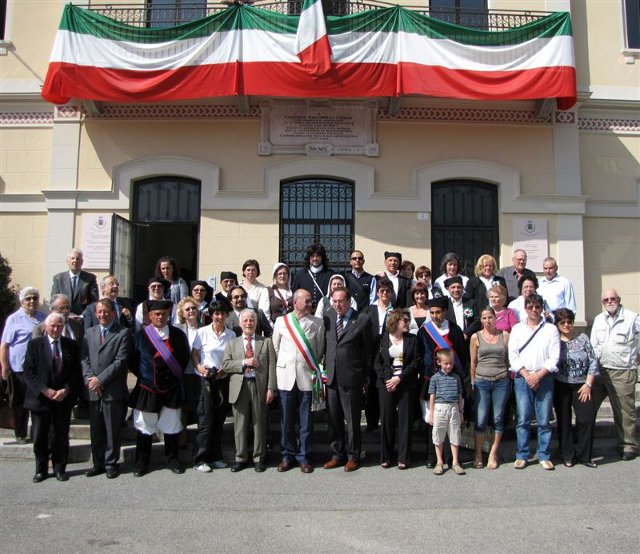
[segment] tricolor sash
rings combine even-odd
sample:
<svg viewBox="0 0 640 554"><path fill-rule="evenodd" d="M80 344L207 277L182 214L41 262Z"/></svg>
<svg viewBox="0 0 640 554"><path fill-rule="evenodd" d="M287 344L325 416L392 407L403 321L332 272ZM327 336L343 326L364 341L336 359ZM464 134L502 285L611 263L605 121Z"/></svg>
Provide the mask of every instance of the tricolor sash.
<svg viewBox="0 0 640 554"><path fill-rule="evenodd" d="M438 350L448 349L452 352L453 356L454 365L459 372L462 372L462 365L458 356L450 341L442 335L439 332L436 326L430 321L426 321L423 325L424 329L436 345L436 348L434 352L434 357Z"/></svg>
<svg viewBox="0 0 640 554"><path fill-rule="evenodd" d="M181 379L183 375L183 370L182 368L172 353L167 347L157 330L153 325L149 325L144 328L145 332L150 341L167 365L176 378Z"/></svg>
<svg viewBox="0 0 640 554"><path fill-rule="evenodd" d="M302 356L312 374L312 405L319 406L325 402L325 392L326 374L318 361L315 352L293 311L284 316L285 325L296 347Z"/></svg>

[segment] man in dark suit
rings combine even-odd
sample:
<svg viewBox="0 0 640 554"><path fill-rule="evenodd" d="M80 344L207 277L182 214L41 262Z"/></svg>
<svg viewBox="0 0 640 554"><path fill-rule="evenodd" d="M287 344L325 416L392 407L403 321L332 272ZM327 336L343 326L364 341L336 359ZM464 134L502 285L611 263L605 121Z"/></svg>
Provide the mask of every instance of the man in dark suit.
<svg viewBox="0 0 640 554"><path fill-rule="evenodd" d="M116 315L114 302L106 297L96 302L96 317L99 323L87 330L82 351L82 369L84 381L89 393L89 408L93 467L85 473L89 477L105 473L108 479L112 479L118 476L118 462L120 454L122 425L127 411L126 401L128 396L127 377L129 359L131 347L131 334L129 329L122 327L116 319Z"/></svg>
<svg viewBox="0 0 640 554"><path fill-rule="evenodd" d="M259 336L256 331L257 319L255 310L245 309L240 314L239 318L242 335L228 343L223 356L222 368L224 372L230 374L229 391L229 403L233 406L236 455L235 461L231 468L231 472L238 472L247 466L249 459L248 449L249 423L252 422L254 439L252 455L255 471L260 473L266 470L265 464L267 432L267 406L275 399L276 383L276 355L271 339Z"/></svg>
<svg viewBox="0 0 640 554"><path fill-rule="evenodd" d="M480 329L480 317L476 310L475 300L463 300L463 279L458 276L445 279L445 287L449 293L449 303L447 308L446 317L447 320L457 324L460 329L462 330L468 345L468 341L471 335Z"/></svg>
<svg viewBox="0 0 640 554"><path fill-rule="evenodd" d="M527 261L527 253L521 249L517 249L513 251L512 261L513 265L501 268L497 275L504 279L508 293L508 298L507 303L511 302L520 295L518 287L518 283L524 276L535 277L535 273L526 267Z"/></svg>
<svg viewBox="0 0 640 554"><path fill-rule="evenodd" d="M243 310L247 309L247 291L241 286L237 285L232 288L229 294L231 304L231 308L224 325L235 332L236 336L241 336L242 330L239 320L239 315ZM256 333L265 337L272 337L273 329L269 319L263 311L253 307L248 308L253 309L256 314L257 322Z"/></svg>
<svg viewBox="0 0 640 554"><path fill-rule="evenodd" d="M413 304L411 294L412 284L411 280L401 275L399 269L402 259L402 254L398 252L385 251L384 256L385 271L378 274L378 278L386 278L390 280L393 286L393 292L391 300L392 307L403 308L407 307Z"/></svg>
<svg viewBox="0 0 640 554"><path fill-rule="evenodd" d="M50 305L51 311L62 315L65 321L62 336L67 337L76 341L81 348L84 336L84 328L81 321L69 317L71 310L71 300L66 294L57 294L51 298ZM32 336L35 338L45 335L45 323L43 322L34 328Z"/></svg>
<svg viewBox="0 0 640 554"><path fill-rule="evenodd" d="M74 248L70 252L66 260L69 270L56 274L53 278L53 283L51 291L51 297L58 293L66 294L71 300L71 313L80 317L86 306L99 299L99 294L96 277L94 274L82 270L83 260L83 254L80 249Z"/></svg>
<svg viewBox="0 0 640 554"><path fill-rule="evenodd" d="M324 464L324 469L331 469L345 464L344 469L348 472L358 470L361 452L361 440L360 417L363 393L372 356L372 338L371 321L368 314L355 311L350 306L351 296L346 288L337 288L331 293L333 307L324 317L326 342L325 369L327 373L327 402L331 448L333 452L332 458ZM347 441L345 445L345 421Z"/></svg>
<svg viewBox="0 0 640 554"><path fill-rule="evenodd" d="M36 461L36 471L32 481L37 484L47 478L50 452L54 473L59 482L69 480L66 472L69 444L69 433L71 412L81 382L80 349L75 341L63 336L64 317L57 313L51 313L46 319L46 335L31 340L28 344L23 368L27 388L24 408L31 409L34 441L34 453ZM50 428L53 434L50 442Z"/></svg>
<svg viewBox="0 0 640 554"><path fill-rule="evenodd" d="M119 296L119 280L113 275L107 275L101 280L100 284L101 298L107 298L113 301L115 306L116 318L120 325L126 328L133 328L135 324L134 317L135 310L133 302L128 298ZM96 314L96 303L94 302L87 306L82 315L85 330L99 324Z"/></svg>

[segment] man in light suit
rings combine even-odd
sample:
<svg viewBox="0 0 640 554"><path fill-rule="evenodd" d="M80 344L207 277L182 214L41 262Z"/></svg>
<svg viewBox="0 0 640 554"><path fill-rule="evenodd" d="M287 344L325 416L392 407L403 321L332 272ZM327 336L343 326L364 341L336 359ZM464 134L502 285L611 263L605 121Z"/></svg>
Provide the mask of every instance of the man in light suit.
<svg viewBox="0 0 640 554"><path fill-rule="evenodd" d="M88 329L84 341L82 353L82 369L84 381L89 392L89 408L93 467L86 472L86 476L90 477L105 473L109 480L119 476L118 463L120 452L122 426L127 410L126 402L128 395L127 379L128 365L131 348L131 334L129 329L122 327L116 319L114 302L106 297L96 302L96 317L99 324Z"/></svg>
<svg viewBox="0 0 640 554"><path fill-rule="evenodd" d="M134 319L134 306L131 300L125 297L119 297L120 287L118 279L113 275L108 275L101 279L100 284L101 298L108 298L114 302L116 311L116 319L122 327L133 328L135 324ZM83 313L83 322L85 330L99 324L96 314L96 303L94 302L87 306Z"/></svg>
<svg viewBox="0 0 640 554"><path fill-rule="evenodd" d="M233 406L236 453L235 463L231 467L231 472L238 472L248 466L248 448L249 420L253 423L254 440L252 456L256 473L265 471L267 419L267 406L275 399L276 381L276 356L271 339L260 336L256 332L257 318L254 310L246 309L240 313L239 319L242 335L231 341L226 347L223 358L222 367L224 372L230 374L229 393L229 401Z"/></svg>
<svg viewBox="0 0 640 554"><path fill-rule="evenodd" d="M73 248L70 252L66 260L69 270L56 274L53 278L53 283L51 291L51 297L58 293L66 294L71 300L71 312L76 316L80 316L88 304L99 299L99 293L97 284L96 275L82 270L83 260L83 251L77 248Z"/></svg>
<svg viewBox="0 0 640 554"><path fill-rule="evenodd" d="M60 481L68 480L66 469L69 446L69 433L71 412L81 382L80 349L76 342L62 335L64 323L63 315L52 313L46 317L46 335L31 340L28 344L23 367L25 382L27 387L24 406L31 411L34 441L34 453L36 461L36 471L33 479L33 483L39 483L47 478L50 452L55 478ZM50 442L50 429L52 433Z"/></svg>
<svg viewBox="0 0 640 554"><path fill-rule="evenodd" d="M314 472L309 457L312 449L311 436L313 427L312 412L312 389L313 379L319 379L317 362L323 357L325 348L325 333L323 320L309 314L313 303L311 294L305 289L299 289L293 293L293 312L276 319L272 339L277 358L276 373L280 403L282 462L278 465L277 472L286 472L298 463L303 473ZM299 422L299 452L296 447L296 435L295 430L296 418Z"/></svg>
<svg viewBox="0 0 640 554"><path fill-rule="evenodd" d="M360 415L363 395L363 388L366 384L368 367L370 367L372 354L372 338L371 321L368 314L355 311L350 306L351 296L346 288L337 288L332 293L333 308L324 317L326 340L325 367L327 374L327 402L331 448L333 452L332 458L323 465L326 470L344 465L344 470L348 472L358 470L361 451ZM347 442L345 445L345 421L347 430Z"/></svg>

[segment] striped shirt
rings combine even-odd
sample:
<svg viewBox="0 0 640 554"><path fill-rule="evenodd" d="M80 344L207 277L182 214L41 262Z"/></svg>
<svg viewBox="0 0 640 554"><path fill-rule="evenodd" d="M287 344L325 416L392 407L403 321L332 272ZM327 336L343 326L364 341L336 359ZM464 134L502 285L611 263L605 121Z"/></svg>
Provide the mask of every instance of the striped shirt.
<svg viewBox="0 0 640 554"><path fill-rule="evenodd" d="M459 377L456 373L452 371L448 374L441 370L437 374L433 376L430 382L428 393L430 395L435 393L435 403L456 403L459 401L462 394L462 385Z"/></svg>

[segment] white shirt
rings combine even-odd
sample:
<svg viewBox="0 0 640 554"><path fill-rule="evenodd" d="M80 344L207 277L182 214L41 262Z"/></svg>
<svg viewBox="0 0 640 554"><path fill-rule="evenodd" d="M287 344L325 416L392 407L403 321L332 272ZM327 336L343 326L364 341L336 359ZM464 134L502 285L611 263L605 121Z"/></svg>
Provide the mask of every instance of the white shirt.
<svg viewBox="0 0 640 554"><path fill-rule="evenodd" d="M192 347L200 352L200 363L208 368L221 368L224 351L227 344L236 337L235 333L226 327L219 336L214 330L211 324L198 329L194 338Z"/></svg>
<svg viewBox="0 0 640 554"><path fill-rule="evenodd" d="M463 301L461 300L457 301L452 298L450 300L452 304L454 311L456 322L461 329L465 329L463 310Z"/></svg>
<svg viewBox="0 0 640 554"><path fill-rule="evenodd" d="M270 318L270 307L268 290L264 285L256 281L253 285L245 281L242 281L240 284L247 292L249 302L247 302L247 306L262 310L267 317Z"/></svg>
<svg viewBox="0 0 640 554"><path fill-rule="evenodd" d="M567 308L576 313L576 306L573 286L569 280L556 274L554 278L549 281L545 276L540 280L539 285L538 292L553 311L562 308Z"/></svg>
<svg viewBox="0 0 640 554"><path fill-rule="evenodd" d="M557 364L560 354L560 338L559 333L555 325L542 321L538 328L531 330L526 320L515 325L511 331L509 341L509 354L510 370L517 373L524 367L528 371L538 371L543 368L552 373L558 371ZM539 327L540 329L522 352L520 350Z"/></svg>

